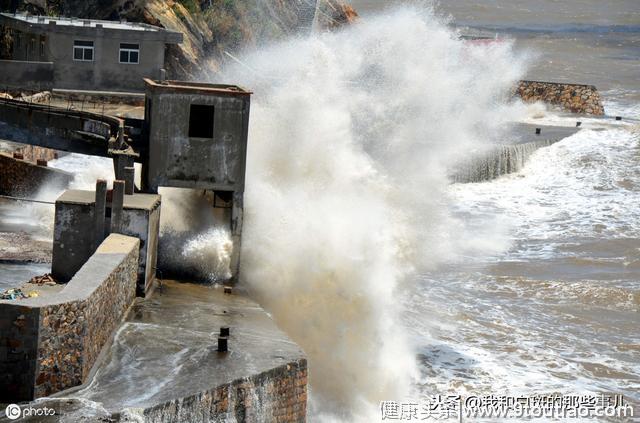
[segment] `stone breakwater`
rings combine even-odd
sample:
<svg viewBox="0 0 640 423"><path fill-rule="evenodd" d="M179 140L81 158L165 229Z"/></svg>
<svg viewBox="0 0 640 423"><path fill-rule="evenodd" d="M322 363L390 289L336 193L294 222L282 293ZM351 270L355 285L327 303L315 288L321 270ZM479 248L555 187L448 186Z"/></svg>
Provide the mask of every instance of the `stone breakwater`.
<svg viewBox="0 0 640 423"><path fill-rule="evenodd" d="M519 82L516 92L517 96L521 97L524 102L535 102L540 101L557 106L566 111L583 114L595 115L599 116L604 115L604 109L600 95L596 87L592 85L586 85L562 83L523 80Z"/></svg>
<svg viewBox="0 0 640 423"><path fill-rule="evenodd" d="M101 245L92 257L60 292L47 296L10 301L0 300L0 345L0 398L4 401L22 401L49 395L85 382L102 348L109 340L114 330L118 327L135 298L139 252L139 239L112 234Z"/></svg>

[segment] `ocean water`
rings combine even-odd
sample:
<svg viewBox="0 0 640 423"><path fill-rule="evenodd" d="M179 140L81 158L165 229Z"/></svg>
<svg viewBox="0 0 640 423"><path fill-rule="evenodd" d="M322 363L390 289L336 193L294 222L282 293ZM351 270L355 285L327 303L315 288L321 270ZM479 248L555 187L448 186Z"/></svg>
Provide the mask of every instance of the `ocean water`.
<svg viewBox="0 0 640 423"><path fill-rule="evenodd" d="M462 32L514 41L514 48L530 55L524 77L529 79L594 84L600 89L608 116L623 116L620 122L604 119L583 119L585 129L561 142L537 151L522 171L490 182L450 185L447 194L447 205L472 233L502 233L509 244L502 252L484 257L472 254L420 275L415 284L404 289L402 297L405 313L403 322L420 357L421 395L509 395L607 393L622 394L635 408L637 417L640 405L640 214L636 206L640 192L640 125L640 8L635 1L604 2L588 1L490 1L469 2L457 0L437 3L435 11L451 19L448 25ZM576 118L546 110L538 116L524 119L530 123L573 126ZM353 1L365 19L401 2Z"/></svg>
<svg viewBox="0 0 640 423"><path fill-rule="evenodd" d="M380 401L421 401L432 395L620 394L640 409L640 222L637 207L640 197L639 145L639 19L637 2L621 0L612 5L592 1L532 2L519 1L443 2L433 5L417 2L354 0L363 20L358 25L330 34L320 33L294 38L273 46L237 54L241 64L230 64L217 81L243 85L253 90L242 268L243 282L279 324L309 354L310 421L380 421ZM508 122L574 126L577 117L513 101L508 93L520 78L587 83L600 87L609 117L580 117L584 130L558 143L538 150L518 173L484 183L452 184L448 176L453 166L491 147ZM169 212L185 236L168 238L191 264L216 280L229 245L198 198L190 202L179 196L186 209ZM78 172L77 187L89 188L96 177L112 178L109 162L72 156L51 165ZM459 32L498 37L502 42L487 44L459 42ZM171 193L162 203L171 211Z"/></svg>

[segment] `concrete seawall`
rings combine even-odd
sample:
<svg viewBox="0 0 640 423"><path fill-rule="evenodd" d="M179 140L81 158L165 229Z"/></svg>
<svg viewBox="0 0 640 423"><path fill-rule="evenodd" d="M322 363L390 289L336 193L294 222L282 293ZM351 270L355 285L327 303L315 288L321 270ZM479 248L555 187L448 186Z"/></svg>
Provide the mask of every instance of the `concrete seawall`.
<svg viewBox="0 0 640 423"><path fill-rule="evenodd" d="M452 181L456 183L471 183L488 181L507 174L518 172L524 167L530 156L539 149L553 144L578 132L580 128L544 126L537 128L533 125L525 124L519 124L513 126L508 132L507 138L502 140L489 149L480 153L471 154L469 158L460 163L453 169L450 176ZM536 134L536 129L540 129L540 134Z"/></svg>
<svg viewBox="0 0 640 423"><path fill-rule="evenodd" d="M0 194L4 195L21 196L31 196L37 194L40 188L45 186L60 191L66 188L74 178L73 174L56 169L38 165L22 159L15 158L8 154L0 153Z"/></svg>
<svg viewBox="0 0 640 423"><path fill-rule="evenodd" d="M583 114L598 115L604 115L604 109L600 95L596 87L592 85L586 85L523 80L519 82L516 93L524 102L533 102L540 101L557 106L566 111Z"/></svg>
<svg viewBox="0 0 640 423"><path fill-rule="evenodd" d="M126 320L118 329L111 344L94 367L95 375L82 386L60 392L38 402L24 405L55 410L55 415L31 420L38 423L77 422L143 422L147 423L262 422L296 423L306 421L307 407L307 362L304 352L276 326L268 314L243 291L234 288L232 294L225 293L224 287L164 280L150 297L137 299ZM226 328L226 351L220 351L219 345L222 328ZM0 422L10 421L0 416Z"/></svg>
<svg viewBox="0 0 640 423"><path fill-rule="evenodd" d="M19 300L0 300L0 398L4 401L23 401L41 397L81 384L87 379L94 364L103 347L111 337L113 332L120 324L135 298L139 248L139 239L112 234L101 245L96 252L61 291L47 295Z"/></svg>

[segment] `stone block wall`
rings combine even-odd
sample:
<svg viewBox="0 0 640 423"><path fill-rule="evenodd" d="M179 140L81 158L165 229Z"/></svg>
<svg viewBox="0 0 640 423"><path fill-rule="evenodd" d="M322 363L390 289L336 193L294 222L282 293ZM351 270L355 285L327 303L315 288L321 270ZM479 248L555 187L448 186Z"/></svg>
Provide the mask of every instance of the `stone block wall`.
<svg viewBox="0 0 640 423"><path fill-rule="evenodd" d="M139 253L139 239L112 233L102 244L62 291L53 295L12 301L0 301L0 327L10 328L0 332L0 367L3 371L0 381L0 402L14 402L34 399L85 383L100 352L122 320L135 298Z"/></svg>
<svg viewBox="0 0 640 423"><path fill-rule="evenodd" d="M9 402L14 399L19 400L33 398L34 386L34 377L36 370L36 362L38 342L39 318L39 310L36 308L16 306L10 307L0 303L0 402Z"/></svg>
<svg viewBox="0 0 640 423"><path fill-rule="evenodd" d="M595 115L604 115L604 109L599 92L595 86L591 85L585 85L524 80L519 82L516 93L524 102L533 102L540 101L557 106L566 111L577 113Z"/></svg>
<svg viewBox="0 0 640 423"><path fill-rule="evenodd" d="M213 421L266 422L289 423L306 421L307 397L307 359L300 359L259 374L236 380L229 384L225 384L189 397L181 398L143 410L143 422L209 422ZM126 421L125 416L113 415L114 421Z"/></svg>
<svg viewBox="0 0 640 423"><path fill-rule="evenodd" d="M56 169L38 165L28 161L14 158L10 155L4 153L0 153L0 194L4 195L23 196L32 196L37 194L40 188L44 186L50 187L55 190L62 190L66 188L73 179L73 174Z"/></svg>

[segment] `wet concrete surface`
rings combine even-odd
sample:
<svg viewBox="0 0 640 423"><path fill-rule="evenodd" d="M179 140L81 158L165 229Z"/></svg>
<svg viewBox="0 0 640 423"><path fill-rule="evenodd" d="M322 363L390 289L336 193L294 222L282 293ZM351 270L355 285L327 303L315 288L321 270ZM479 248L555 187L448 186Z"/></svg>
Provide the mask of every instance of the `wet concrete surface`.
<svg viewBox="0 0 640 423"><path fill-rule="evenodd" d="M224 294L222 287L165 281L161 289L157 289L150 298L138 300L128 318L115 335L114 342L90 383L76 392L67 392L55 396L75 399L71 404L81 402L84 406L70 407L86 411L114 413L129 408L147 408L269 370L304 357L304 353L274 323L264 310L242 293ZM217 352L217 338L222 326L229 327L228 353Z"/></svg>
<svg viewBox="0 0 640 423"><path fill-rule="evenodd" d="M52 242L37 239L25 232L0 232L0 263L5 264L44 263L51 263Z"/></svg>
<svg viewBox="0 0 640 423"><path fill-rule="evenodd" d="M532 142L549 140L554 141L558 141L574 134L581 129L578 127L571 127L540 125L536 125L525 123L512 123L508 125L506 133L501 140L497 140L497 144L522 144ZM540 128L540 134L536 134L536 128ZM576 122L580 120L576 117Z"/></svg>
<svg viewBox="0 0 640 423"><path fill-rule="evenodd" d="M18 287L31 279L32 277L41 275L50 271L50 265L46 264L24 264L2 263L0 261L0 292L9 289Z"/></svg>

